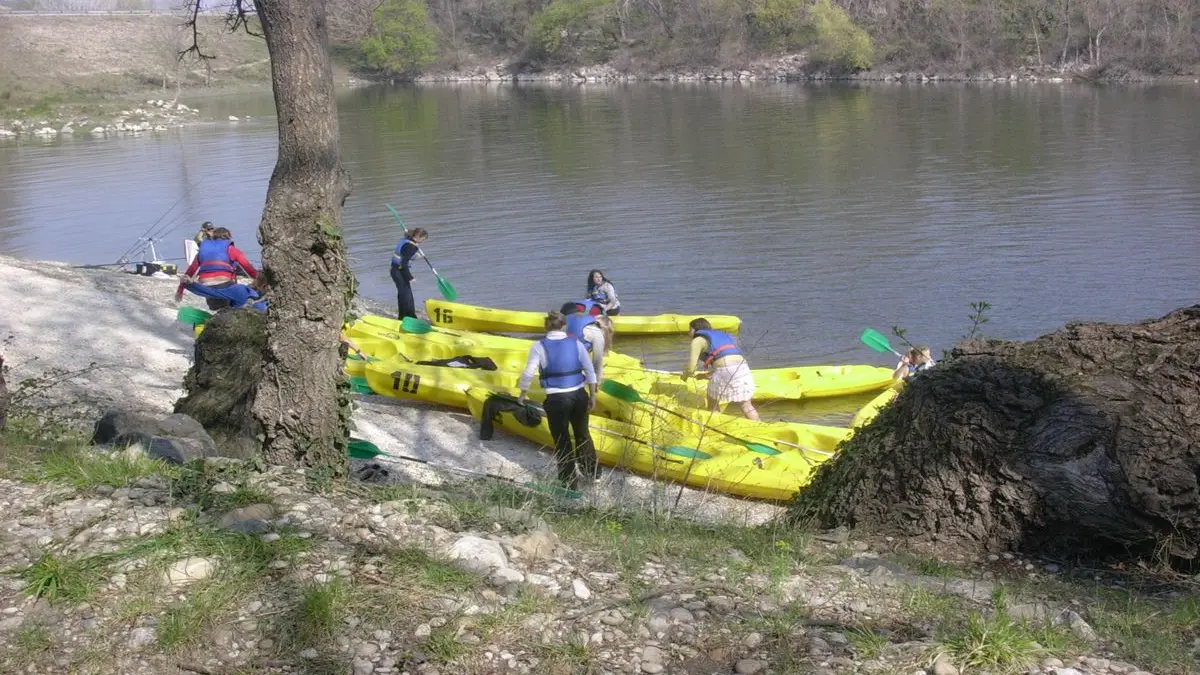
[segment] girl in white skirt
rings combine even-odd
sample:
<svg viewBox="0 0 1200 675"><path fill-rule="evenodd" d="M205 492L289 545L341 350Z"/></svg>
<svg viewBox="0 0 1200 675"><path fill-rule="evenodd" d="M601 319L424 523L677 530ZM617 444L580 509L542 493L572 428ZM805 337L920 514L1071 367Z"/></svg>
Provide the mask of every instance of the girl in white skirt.
<svg viewBox="0 0 1200 675"><path fill-rule="evenodd" d="M756 389L751 370L740 349L735 337L722 331L713 330L710 322L703 317L690 321L691 346L688 361L680 376L685 380L694 374L697 362L702 361L704 366L709 369L706 397L709 409L714 412L719 412L722 404L726 402L737 402L747 419L756 420L761 419L751 402Z"/></svg>

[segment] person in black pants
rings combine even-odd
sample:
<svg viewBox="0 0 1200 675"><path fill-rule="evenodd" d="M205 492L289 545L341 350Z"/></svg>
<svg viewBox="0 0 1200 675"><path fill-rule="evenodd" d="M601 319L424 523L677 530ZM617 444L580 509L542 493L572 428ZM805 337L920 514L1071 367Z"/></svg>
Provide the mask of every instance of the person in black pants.
<svg viewBox="0 0 1200 675"><path fill-rule="evenodd" d="M423 228L415 228L402 240L397 245L392 256L390 275L397 289L399 320L409 317L417 318L416 309L411 286L411 282L414 277L410 269L410 263L413 257L419 253L419 245L428 239L428 232Z"/></svg>
<svg viewBox="0 0 1200 675"><path fill-rule="evenodd" d="M562 312L552 311L545 318L546 336L531 347L525 368L519 382L520 392L519 401L524 404L535 371L539 373L540 381L546 394L543 406L554 442L559 482L568 489L577 489L576 468L587 480L598 481L600 474L595 451L588 428L589 413L595 406L597 382L592 360L582 342L566 334L566 320Z"/></svg>

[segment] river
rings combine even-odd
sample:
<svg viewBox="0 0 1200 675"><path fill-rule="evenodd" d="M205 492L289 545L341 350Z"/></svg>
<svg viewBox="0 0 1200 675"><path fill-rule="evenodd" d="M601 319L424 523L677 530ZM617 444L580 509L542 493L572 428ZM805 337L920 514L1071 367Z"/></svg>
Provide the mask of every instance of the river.
<svg viewBox="0 0 1200 675"><path fill-rule="evenodd" d="M339 99L343 156L355 184L344 213L346 237L364 295L391 302L388 260L399 231L383 205L391 202L412 225L429 229L428 255L466 303L545 310L582 294L587 270L598 266L614 281L626 313L733 313L744 318L743 336L753 366L895 362L859 344L862 329L904 327L910 339L948 350L970 327L971 302L991 303L985 334L1028 340L1073 320L1131 321L1160 315L1200 297L1200 138L1195 121L1200 88L1192 86L961 85L632 84L628 85L376 87L343 92ZM239 246L258 259L254 234L275 156L276 133L269 95L190 100L220 122L121 139L74 138L22 145L0 144L0 252L84 264L113 262L161 217L161 257L182 256L182 242L206 218L233 230ZM679 367L686 339L620 342L616 347L660 366ZM430 274L417 269L417 300L438 292Z"/></svg>

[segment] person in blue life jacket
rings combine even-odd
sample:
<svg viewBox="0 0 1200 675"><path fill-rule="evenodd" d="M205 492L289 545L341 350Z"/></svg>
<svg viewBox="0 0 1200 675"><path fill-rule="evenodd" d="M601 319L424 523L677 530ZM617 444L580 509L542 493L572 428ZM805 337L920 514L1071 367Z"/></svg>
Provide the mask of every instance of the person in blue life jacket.
<svg viewBox="0 0 1200 675"><path fill-rule="evenodd" d="M620 303L613 285L599 269L593 269L588 273L587 290L586 295L588 299L599 304L607 316L617 316L620 312Z"/></svg>
<svg viewBox="0 0 1200 675"><path fill-rule="evenodd" d="M604 359L611 350L613 343L614 327L612 321L605 315L597 304L591 301L580 300L564 303L560 310L566 320L566 333L582 342L590 355L598 382L603 382Z"/></svg>
<svg viewBox="0 0 1200 675"><path fill-rule="evenodd" d="M932 368L936 363L932 357L931 350L927 345L915 345L907 351L898 364L893 374L893 378L897 380L907 380L917 373Z"/></svg>
<svg viewBox="0 0 1200 675"><path fill-rule="evenodd" d="M397 244L392 255L390 275L397 289L398 313L400 321L407 317L417 318L416 308L411 286L411 282L414 278L410 268L410 264L414 256L419 254L419 246L429 238L426 229L417 227L411 230L407 236Z"/></svg>
<svg viewBox="0 0 1200 675"><path fill-rule="evenodd" d="M259 290L262 280L256 279L250 286L237 283L222 287L206 286L198 282L192 277L180 274L180 280L185 289L196 295L212 300L220 301L221 305L217 310L228 307L236 309L246 307L259 311L267 311L267 301Z"/></svg>
<svg viewBox="0 0 1200 675"><path fill-rule="evenodd" d="M756 387L749 365L744 357L735 337L726 332L714 330L706 318L696 318L689 323L689 330L692 340L687 364L680 375L685 381L695 373L696 364L702 361L704 367L708 369L708 381L706 396L709 409L718 413L725 402L737 402L746 418L756 421L760 418L752 402Z"/></svg>
<svg viewBox="0 0 1200 675"><path fill-rule="evenodd" d="M577 468L586 480L599 481L600 473L594 447L589 432L589 412L594 409L597 386L597 378L587 351L581 341L566 334L567 320L561 312L553 311L547 314L544 324L546 333L544 338L535 342L530 350L526 365L519 379L519 402L524 404L535 373L539 376L545 395L543 406L555 445L558 480L567 489L578 489Z"/></svg>

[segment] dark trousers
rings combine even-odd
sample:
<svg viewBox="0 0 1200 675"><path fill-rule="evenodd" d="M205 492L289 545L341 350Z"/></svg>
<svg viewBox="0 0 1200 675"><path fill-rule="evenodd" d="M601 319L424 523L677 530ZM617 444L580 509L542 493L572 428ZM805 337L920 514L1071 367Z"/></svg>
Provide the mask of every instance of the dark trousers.
<svg viewBox="0 0 1200 675"><path fill-rule="evenodd" d="M213 311L231 307L231 302L228 300L216 298L206 298L206 303L208 308ZM208 286L211 288L227 288L233 285L237 281L229 281L224 283Z"/></svg>
<svg viewBox="0 0 1200 675"><path fill-rule="evenodd" d="M578 463L581 474L590 479L598 475L597 459L588 428L589 415L588 410L589 398L586 387L568 392L548 394L543 404L550 430L555 442L555 452L559 481L568 486L575 486L575 468ZM574 445L572 441L572 430L574 434Z"/></svg>
<svg viewBox="0 0 1200 675"><path fill-rule="evenodd" d="M607 316L616 316L620 314L620 310L621 308L619 306L615 308L606 312Z"/></svg>
<svg viewBox="0 0 1200 675"><path fill-rule="evenodd" d="M398 309L399 320L407 317L417 318L414 298L409 280L405 277L403 269L399 266L393 265L390 272L391 277L397 289Z"/></svg>

